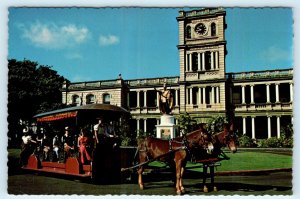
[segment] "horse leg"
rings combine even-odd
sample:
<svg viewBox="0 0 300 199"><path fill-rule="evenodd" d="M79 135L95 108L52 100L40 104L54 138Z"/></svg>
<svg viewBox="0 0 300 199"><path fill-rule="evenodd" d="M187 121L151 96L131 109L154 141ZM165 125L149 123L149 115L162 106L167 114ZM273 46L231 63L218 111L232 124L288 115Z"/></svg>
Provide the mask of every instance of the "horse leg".
<svg viewBox="0 0 300 199"><path fill-rule="evenodd" d="M138 170L138 183L141 190L145 189L144 188L144 184L142 178L142 174L144 170L144 167L142 166L140 166Z"/></svg>
<svg viewBox="0 0 300 199"><path fill-rule="evenodd" d="M183 186L183 179L182 181L184 171L184 167L182 167L181 170L180 176L181 174L180 181L180 190L183 195L185 192L185 190Z"/></svg>
<svg viewBox="0 0 300 199"><path fill-rule="evenodd" d="M176 163L176 191L177 195L181 195L182 193L180 188L181 178L181 171L182 167L181 160L175 161Z"/></svg>
<svg viewBox="0 0 300 199"><path fill-rule="evenodd" d="M206 184L207 169L207 165L205 164L203 164L203 192L207 193L208 192L208 188Z"/></svg>
<svg viewBox="0 0 300 199"><path fill-rule="evenodd" d="M217 191L217 188L214 183L214 166L210 166L210 172L211 184L213 188L213 191Z"/></svg>

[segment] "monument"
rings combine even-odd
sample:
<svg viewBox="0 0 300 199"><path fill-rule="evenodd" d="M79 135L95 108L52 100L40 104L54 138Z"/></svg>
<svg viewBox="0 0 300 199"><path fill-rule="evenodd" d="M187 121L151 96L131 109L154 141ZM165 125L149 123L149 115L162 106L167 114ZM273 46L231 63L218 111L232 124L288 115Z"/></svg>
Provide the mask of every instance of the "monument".
<svg viewBox="0 0 300 199"><path fill-rule="evenodd" d="M162 115L160 118L160 124L156 126L156 137L158 138L167 139L171 139L177 136L178 132L178 128L175 124L175 119L173 115L171 115L172 110L173 106L173 96L170 90L167 89L167 86L165 82L163 85L163 91L159 91L155 89L159 94L159 104L158 102L160 113L161 111Z"/></svg>

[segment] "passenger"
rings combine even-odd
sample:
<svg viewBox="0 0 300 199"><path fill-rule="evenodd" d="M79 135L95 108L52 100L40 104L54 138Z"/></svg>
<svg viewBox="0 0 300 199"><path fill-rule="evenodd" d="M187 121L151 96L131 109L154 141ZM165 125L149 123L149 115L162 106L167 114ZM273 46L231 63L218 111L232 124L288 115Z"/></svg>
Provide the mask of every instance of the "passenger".
<svg viewBox="0 0 300 199"><path fill-rule="evenodd" d="M63 143L64 149L64 150L69 157L71 155L71 151L74 150L74 145L73 138L70 134L69 131L69 127L65 127L65 133L62 137L61 142Z"/></svg>
<svg viewBox="0 0 300 199"><path fill-rule="evenodd" d="M56 156L56 160L57 159L59 158L59 152L60 142L57 134L55 134L55 136L53 138L53 143L52 141L53 149L53 150Z"/></svg>
<svg viewBox="0 0 300 199"><path fill-rule="evenodd" d="M24 166L27 164L28 157L34 152L34 148L36 147L36 143L38 143L34 140L33 140L28 127L25 127L23 130L22 143L21 147L20 160L21 165Z"/></svg>
<svg viewBox="0 0 300 199"><path fill-rule="evenodd" d="M98 144L99 144L100 137L104 137L108 135L107 128L107 126L103 123L101 118L98 118L98 122L95 126L94 124L94 131L95 143Z"/></svg>
<svg viewBox="0 0 300 199"><path fill-rule="evenodd" d="M91 145L92 141L88 135L86 130L85 129L81 129L80 136L79 134L78 141L78 145L80 153L80 159L82 164L85 164L85 158L87 161L91 161L91 157L89 153L89 152Z"/></svg>
<svg viewBox="0 0 300 199"><path fill-rule="evenodd" d="M48 157L51 146L50 138L45 134L44 135L44 136L42 140L42 145L41 145L43 150L44 158L45 160L49 158Z"/></svg>
<svg viewBox="0 0 300 199"><path fill-rule="evenodd" d="M108 137L116 137L116 134L114 126L112 121L111 120L107 128L107 133Z"/></svg>

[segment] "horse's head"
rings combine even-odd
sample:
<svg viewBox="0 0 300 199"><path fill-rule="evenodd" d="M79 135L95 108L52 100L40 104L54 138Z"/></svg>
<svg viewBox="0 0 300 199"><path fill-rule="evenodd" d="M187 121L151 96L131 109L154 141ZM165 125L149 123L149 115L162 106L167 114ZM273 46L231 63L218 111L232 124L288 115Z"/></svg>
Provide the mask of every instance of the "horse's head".
<svg viewBox="0 0 300 199"><path fill-rule="evenodd" d="M203 126L201 123L199 126L199 129L190 133L186 136L188 141L190 145L190 147L197 147L202 148L206 150L208 154L211 154L214 148L213 143L213 139L212 137Z"/></svg>
<svg viewBox="0 0 300 199"><path fill-rule="evenodd" d="M235 133L234 132L233 124L230 125L230 128L228 124L226 124L225 123L223 132L221 132L221 136L218 136L219 141L224 145L228 147L231 152L235 153L237 150L237 137Z"/></svg>

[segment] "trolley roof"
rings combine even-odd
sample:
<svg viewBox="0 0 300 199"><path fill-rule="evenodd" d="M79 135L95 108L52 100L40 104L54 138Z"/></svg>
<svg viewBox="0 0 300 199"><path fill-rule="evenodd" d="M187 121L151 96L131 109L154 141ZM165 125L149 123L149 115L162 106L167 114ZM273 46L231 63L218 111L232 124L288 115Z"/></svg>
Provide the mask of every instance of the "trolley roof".
<svg viewBox="0 0 300 199"><path fill-rule="evenodd" d="M88 105L71 107L67 108L60 109L43 113L35 115L33 118L36 118L38 122L43 122L59 120L63 119L76 117L81 113L91 112L95 113L95 112L99 113L96 115L100 116L103 114L108 113L120 115L123 114L129 114L129 112L125 109L121 107L113 105L107 104L90 104Z"/></svg>

